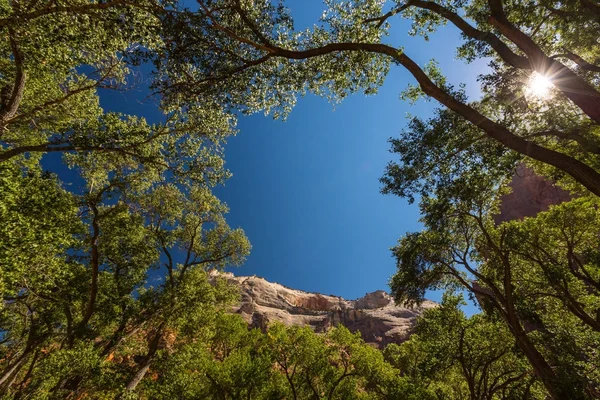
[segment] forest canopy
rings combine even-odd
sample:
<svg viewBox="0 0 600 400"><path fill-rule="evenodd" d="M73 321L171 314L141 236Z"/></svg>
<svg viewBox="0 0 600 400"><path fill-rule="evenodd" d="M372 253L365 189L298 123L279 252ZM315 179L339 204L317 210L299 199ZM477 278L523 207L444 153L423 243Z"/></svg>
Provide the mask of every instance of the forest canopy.
<svg viewBox="0 0 600 400"><path fill-rule="evenodd" d="M600 397L600 203L600 4L595 0L554 1L466 0L325 0L322 19L299 31L284 0L198 0L194 3L153 0L0 0L0 291L0 396L19 398L428 399L584 399ZM300 96L312 93L336 102L356 93L375 95L393 68L403 68L413 77L403 99L431 98L440 105L430 116L410 117L399 136L390 140L393 157L381 180L383 192L418 201L424 230L405 234L391 251L398 268L389 285L399 303L418 304L431 288L446 291L441 305L423 314L409 340L378 351L341 326L319 336L306 327L272 326L266 331L253 330L229 311L240 295L235 287L211 272L242 264L252 248L243 230L227 225L228 208L213 191L231 175L225 167L224 146L242 116L260 111L284 120ZM392 25L409 22L407 34L427 39L437 29L456 29L463 36L455 54L467 63L483 58L490 66L479 78L481 96L470 99L460 82L450 82L435 61L421 67L403 47L388 37ZM498 221L502 196L512 190L508 182L521 167L532 171L569 194L567 200L527 219ZM156 123L125 112L103 110L99 103L103 92L131 90L140 67L152 69L150 92L161 114ZM479 305L480 313L466 317L461 292ZM60 175L43 161L55 157L71 173Z"/></svg>

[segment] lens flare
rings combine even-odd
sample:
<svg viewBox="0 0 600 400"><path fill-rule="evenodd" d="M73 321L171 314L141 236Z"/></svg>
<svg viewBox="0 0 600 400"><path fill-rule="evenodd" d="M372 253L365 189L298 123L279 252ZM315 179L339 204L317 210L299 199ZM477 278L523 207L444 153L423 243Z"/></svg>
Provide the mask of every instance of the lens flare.
<svg viewBox="0 0 600 400"><path fill-rule="evenodd" d="M528 86L528 92L536 97L540 99L545 99L549 98L551 89L553 85L550 79L542 74L534 73L530 78Z"/></svg>

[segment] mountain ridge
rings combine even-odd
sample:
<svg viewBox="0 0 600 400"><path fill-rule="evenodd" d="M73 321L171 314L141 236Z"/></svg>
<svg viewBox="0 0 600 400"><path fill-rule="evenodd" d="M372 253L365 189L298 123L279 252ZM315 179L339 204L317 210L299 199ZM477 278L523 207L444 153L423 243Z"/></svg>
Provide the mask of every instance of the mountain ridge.
<svg viewBox="0 0 600 400"><path fill-rule="evenodd" d="M236 276L230 272L217 274L240 288L241 298L240 304L234 307L233 312L240 314L250 327L265 330L271 322L280 322L288 326L309 326L316 332L324 332L334 326L343 325L353 332L359 331L366 342L381 348L391 343L400 343L408 339L414 328L417 318L427 309L436 307L437 303L427 300L419 306L411 307L396 305L392 297L383 290L375 291L355 300L348 300L338 296L307 292L282 285L257 276Z"/></svg>

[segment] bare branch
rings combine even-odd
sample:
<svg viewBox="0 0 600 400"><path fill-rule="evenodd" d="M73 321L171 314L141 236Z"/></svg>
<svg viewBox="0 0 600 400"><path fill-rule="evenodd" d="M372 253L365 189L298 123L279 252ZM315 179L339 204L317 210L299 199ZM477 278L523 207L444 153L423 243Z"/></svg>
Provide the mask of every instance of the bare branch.
<svg viewBox="0 0 600 400"><path fill-rule="evenodd" d="M370 18L363 21L364 23L368 23L377 22L376 27L379 28L384 24L386 20L400 13L414 4L413 3L412 1L408 1L407 3L401 6L391 10L385 14L379 17Z"/></svg>

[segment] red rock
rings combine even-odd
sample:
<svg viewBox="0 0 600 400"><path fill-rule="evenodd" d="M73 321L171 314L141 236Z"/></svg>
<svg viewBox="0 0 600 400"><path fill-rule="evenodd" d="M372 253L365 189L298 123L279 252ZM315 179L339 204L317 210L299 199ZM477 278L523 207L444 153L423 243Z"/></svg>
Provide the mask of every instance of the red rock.
<svg viewBox="0 0 600 400"><path fill-rule="evenodd" d="M509 185L512 189L512 192L501 197L500 214L494 217L495 223L499 224L503 222L520 219L527 217L532 217L543 211L546 211L550 205L555 205L570 200L572 197L569 192L562 189L557 186L550 180L534 173L532 170L521 164L517 169Z"/></svg>
<svg viewBox="0 0 600 400"><path fill-rule="evenodd" d="M395 305L392 297L380 290L366 295L358 300L348 300L335 296L331 296L291 289L255 276L248 277L242 276L237 277L230 273L220 274L231 282L239 285L242 299L240 305L235 307L234 311L240 314L250 326L265 329L269 323L277 321L289 326L309 326L317 332L322 332L341 323L353 332L359 331L366 342L382 348L389 343L399 343L407 339L415 325L416 319L426 309L438 306L435 302L425 301L420 307L410 308Z"/></svg>

